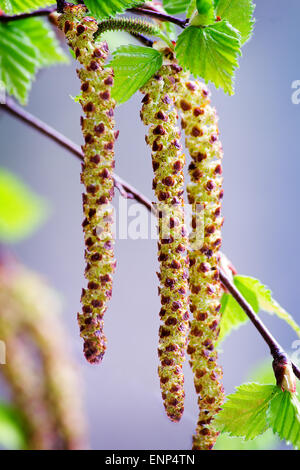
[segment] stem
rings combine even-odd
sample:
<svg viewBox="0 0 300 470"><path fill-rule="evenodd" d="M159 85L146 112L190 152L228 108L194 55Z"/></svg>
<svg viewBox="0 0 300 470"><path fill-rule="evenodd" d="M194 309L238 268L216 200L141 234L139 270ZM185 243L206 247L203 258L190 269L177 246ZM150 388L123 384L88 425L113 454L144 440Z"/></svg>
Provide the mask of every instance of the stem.
<svg viewBox="0 0 300 470"><path fill-rule="evenodd" d="M275 361L285 359L288 363L288 356L274 337L268 329L264 324L259 318L243 296L221 269L220 271L220 279L222 283L238 303L253 324L264 340L269 347L272 356ZM294 372L298 379L300 379L300 371L296 365L292 364Z"/></svg>
<svg viewBox="0 0 300 470"><path fill-rule="evenodd" d="M139 15L148 16L163 22L169 22L177 25L183 29L184 29L186 25L188 20L183 20L179 18L166 14L155 11L151 9L139 7L133 7L135 8L130 8L126 11Z"/></svg>
<svg viewBox="0 0 300 470"><path fill-rule="evenodd" d="M15 117L54 141L81 160L83 160L83 155L80 147L74 143L69 139L45 123L29 113L19 106L10 98L6 98L6 103L2 105L3 109ZM264 324L258 317L252 308L234 285L222 270L220 270L220 279L223 285L235 299L244 311L269 347L274 361L289 360L286 353ZM134 187L115 174L114 179L116 188L119 189L122 196L133 199L145 206L151 212L155 211L150 200ZM292 363L293 370L296 377L300 380L300 370L296 365Z"/></svg>

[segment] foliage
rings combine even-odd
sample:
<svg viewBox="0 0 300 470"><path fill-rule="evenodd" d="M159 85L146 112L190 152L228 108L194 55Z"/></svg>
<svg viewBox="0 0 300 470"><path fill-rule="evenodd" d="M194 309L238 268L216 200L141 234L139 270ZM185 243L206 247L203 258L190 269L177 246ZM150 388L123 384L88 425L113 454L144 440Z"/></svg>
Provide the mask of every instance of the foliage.
<svg viewBox="0 0 300 470"><path fill-rule="evenodd" d="M122 103L126 101L152 77L162 65L162 56L160 52L154 49L138 46L128 45L130 46L122 46L113 53L113 59L109 65L113 67L115 74L115 80L113 88L113 95L118 103Z"/></svg>
<svg viewBox="0 0 300 470"><path fill-rule="evenodd" d="M22 182L13 174L2 168L0 171L0 198L1 202L0 209L0 241L5 242L17 241L28 236L33 233L36 228L44 221L47 213L47 207L42 199L36 195Z"/></svg>

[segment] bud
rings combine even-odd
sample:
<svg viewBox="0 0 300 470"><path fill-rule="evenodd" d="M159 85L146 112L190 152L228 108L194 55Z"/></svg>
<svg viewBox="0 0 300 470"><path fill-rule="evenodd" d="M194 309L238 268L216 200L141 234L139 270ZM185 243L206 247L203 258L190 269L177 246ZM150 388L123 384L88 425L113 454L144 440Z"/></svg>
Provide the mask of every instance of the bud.
<svg viewBox="0 0 300 470"><path fill-rule="evenodd" d="M278 359L274 359L272 364L274 372L276 378L277 386L281 388L282 391L287 391L291 393L296 393L296 378L293 371L292 364L285 355L281 355Z"/></svg>

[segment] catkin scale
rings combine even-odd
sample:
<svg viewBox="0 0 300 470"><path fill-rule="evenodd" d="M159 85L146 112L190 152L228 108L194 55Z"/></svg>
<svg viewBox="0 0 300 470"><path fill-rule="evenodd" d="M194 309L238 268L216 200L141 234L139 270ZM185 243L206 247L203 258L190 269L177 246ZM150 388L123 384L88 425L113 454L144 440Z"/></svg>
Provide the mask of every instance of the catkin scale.
<svg viewBox="0 0 300 470"><path fill-rule="evenodd" d="M64 31L69 44L75 54L77 60L82 66L77 72L81 82L81 91L80 102L85 115L81 119L82 132L85 142L83 146L84 162L82 166L81 181L84 185L86 190L83 196L83 205L84 217L83 226L85 241L85 257L86 263L85 276L88 282L87 288L83 289L81 298L82 306L82 313L78 315L80 334L84 341L84 353L87 360L91 363L100 363L106 350L106 338L103 332L103 317L107 307L107 301L112 295L112 276L115 268L114 249L114 241L112 229L113 221L113 210L111 203L114 192L113 170L114 166L114 143L117 135L115 131L114 113L115 103L111 96L111 88L113 84L113 72L111 68L105 67L105 61L108 55L108 48L106 42L94 42L94 35L98 28L96 19L85 16L87 11L85 5L66 5L64 12L59 19L60 28Z"/></svg>
<svg viewBox="0 0 300 470"><path fill-rule="evenodd" d="M221 382L222 376L222 369L218 366L215 345L219 332L221 286L219 276L219 252L221 244L221 228L223 221L221 214L221 200L223 196L222 183L222 168L221 164L222 154L222 148L219 138L218 121L215 109L211 107L207 87L198 81L191 81L186 74L182 81L181 91L178 96L177 105L182 117L182 124L186 137L186 145L192 159L189 169L191 181L187 188L189 203L193 206L192 229L190 240L191 247L189 252L190 264L189 276L190 298L190 310L192 314L187 351L190 356L190 362L194 375L195 388L198 395L199 415L196 432L193 438L193 449L208 450L213 448L218 435L213 423L213 419L223 403L224 394Z"/></svg>
<svg viewBox="0 0 300 470"><path fill-rule="evenodd" d="M162 395L166 412L170 419L174 421L180 421L184 408L184 379L182 368L185 356L186 344L186 337L188 326L188 310L187 233L185 228L184 217L183 187L184 181L183 170L185 159L180 142L180 134L177 124L177 112L174 106L175 97L181 69L175 64L172 51L164 46L163 51L165 59L165 63L158 72L141 90L144 95L141 117L145 125L150 125L146 141L152 149L152 162L154 173L153 186L158 202L156 207L158 215L159 228L158 259L161 266L159 271L161 306L160 316L162 323L159 330L159 345L158 352L160 363L158 370L160 379Z"/></svg>

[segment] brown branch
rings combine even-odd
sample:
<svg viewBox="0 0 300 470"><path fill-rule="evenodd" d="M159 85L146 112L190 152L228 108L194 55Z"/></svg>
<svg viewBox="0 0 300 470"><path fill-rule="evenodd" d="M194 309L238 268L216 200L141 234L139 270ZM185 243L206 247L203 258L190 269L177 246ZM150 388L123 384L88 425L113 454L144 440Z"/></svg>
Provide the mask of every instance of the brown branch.
<svg viewBox="0 0 300 470"><path fill-rule="evenodd" d="M179 18L147 8L137 7L133 7L135 8L130 8L125 11L127 11L133 13L137 15L146 16L156 19L163 22L169 22L177 25L183 29L184 29L188 21L189 20L183 20Z"/></svg>
<svg viewBox="0 0 300 470"><path fill-rule="evenodd" d="M288 356L264 324L258 317L252 308L238 290L221 268L220 271L220 280L224 286L236 300L265 341L269 348L274 361L281 362L288 361ZM83 156L81 148L66 137L48 125L26 111L15 103L11 98L7 98L6 103L1 106L7 112L57 143L81 160L83 160ZM129 184L120 177L116 175L114 177L116 188L120 190L121 195L135 200L143 205L150 211L154 211L151 201L135 188ZM293 371L296 376L300 381L300 371L298 367L292 363Z"/></svg>
<svg viewBox="0 0 300 470"><path fill-rule="evenodd" d="M8 15L4 14L4 13L0 14L0 23L6 23L19 20L35 17L43 16L47 16L56 11L56 7L49 7L47 8L39 9L32 12L18 14L16 15Z"/></svg>
<svg viewBox="0 0 300 470"><path fill-rule="evenodd" d="M28 125L32 128L37 130L67 150L81 160L83 160L83 154L80 146L76 144L59 132L36 117L31 114L15 103L13 99L7 97L5 103L1 105L2 109ZM152 205L150 200L149 200L135 188L125 181L115 173L114 177L116 189L120 189L122 186L122 196L126 193L128 198L134 199L145 206L148 210L152 211Z"/></svg>

